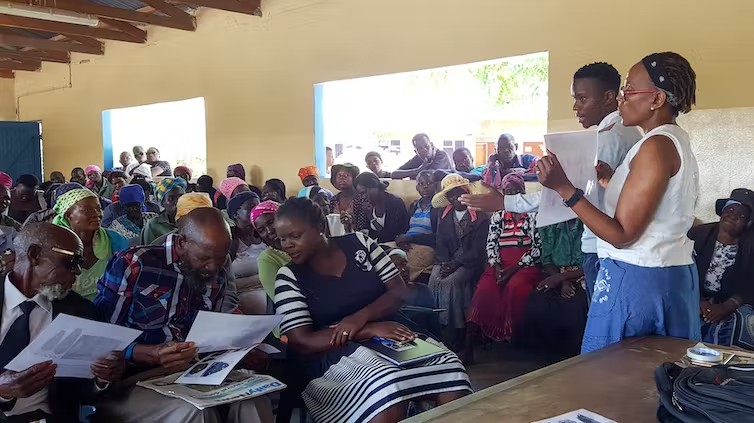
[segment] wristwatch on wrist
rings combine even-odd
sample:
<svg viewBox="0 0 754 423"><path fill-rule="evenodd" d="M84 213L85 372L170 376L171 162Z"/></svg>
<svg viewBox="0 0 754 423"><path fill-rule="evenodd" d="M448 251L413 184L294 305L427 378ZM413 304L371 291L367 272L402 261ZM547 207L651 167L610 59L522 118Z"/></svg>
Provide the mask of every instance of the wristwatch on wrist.
<svg viewBox="0 0 754 423"><path fill-rule="evenodd" d="M584 192L584 191L578 188L577 188L573 195L568 199L563 201L563 203L566 207L570 208L574 206L577 202L583 198Z"/></svg>

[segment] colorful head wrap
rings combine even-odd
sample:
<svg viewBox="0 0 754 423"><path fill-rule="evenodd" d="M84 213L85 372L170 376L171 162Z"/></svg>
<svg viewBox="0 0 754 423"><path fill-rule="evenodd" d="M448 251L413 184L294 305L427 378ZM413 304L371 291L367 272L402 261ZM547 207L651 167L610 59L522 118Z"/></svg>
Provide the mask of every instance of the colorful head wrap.
<svg viewBox="0 0 754 423"><path fill-rule="evenodd" d="M211 199L207 193L197 192L191 192L193 193L188 193L180 197L177 203L176 221L177 220L198 208L213 207Z"/></svg>
<svg viewBox="0 0 754 423"><path fill-rule="evenodd" d="M88 175L92 172L95 172L99 174L102 174L102 172L101 168L96 165L90 165L85 168L85 175L89 176Z"/></svg>
<svg viewBox="0 0 754 423"><path fill-rule="evenodd" d="M79 187L81 188L75 188L60 195L57 199L53 208L56 214L52 221L53 224L70 229L72 229L70 223L65 216L65 213L74 205L83 199L91 197L98 198L93 192L88 189ZM93 244L94 255L100 260L107 259L112 255L110 238L105 230L101 227L94 233ZM65 187L64 186L72 184L65 184L58 189Z"/></svg>
<svg viewBox="0 0 754 423"><path fill-rule="evenodd" d="M512 186L522 193L525 193L525 182L522 174L518 172L511 172L506 175L502 178L500 188L504 189L509 186Z"/></svg>
<svg viewBox="0 0 754 423"><path fill-rule="evenodd" d="M231 219L235 219L238 211L244 203L250 200L255 200L258 204L260 201L260 197L256 193L249 191L239 193L231 198L227 205L227 209L228 215Z"/></svg>
<svg viewBox="0 0 754 423"><path fill-rule="evenodd" d="M298 175L302 182L303 182L306 177L313 176L318 177L318 169L317 167L312 165L313 166L309 166L305 167L299 169Z"/></svg>
<svg viewBox="0 0 754 423"><path fill-rule="evenodd" d="M245 169L243 165L239 163L236 164L228 165L226 173L232 172L235 176L242 180L246 180L246 174Z"/></svg>
<svg viewBox="0 0 754 423"><path fill-rule="evenodd" d="M254 226L256 219L260 216L266 214L274 214L279 210L280 204L273 201L268 200L262 202L253 208L250 213L250 221L252 222L252 226Z"/></svg>
<svg viewBox="0 0 754 423"><path fill-rule="evenodd" d="M227 199L231 199L232 193L238 186L247 184L244 180L237 177L230 177L232 178L227 178L222 181L219 190Z"/></svg>
<svg viewBox="0 0 754 423"><path fill-rule="evenodd" d="M139 203L142 207L142 211L146 211L144 204L146 200L145 194L143 188L139 185L134 184L130 185L126 185L120 188L119 195L119 202L123 205L134 203Z"/></svg>
<svg viewBox="0 0 754 423"><path fill-rule="evenodd" d="M13 181L11 177L7 173L1 172L0 173L0 186L5 186L10 189L13 185Z"/></svg>
<svg viewBox="0 0 754 423"><path fill-rule="evenodd" d="M52 198L51 205L54 208L58 198L70 191L77 189L85 189L85 187L78 183L73 182L69 182L61 185L56 188L54 194Z"/></svg>
<svg viewBox="0 0 754 423"><path fill-rule="evenodd" d="M191 169L189 167L181 165L174 168L173 171L174 175L181 173L188 175L188 179L192 179L193 173Z"/></svg>
<svg viewBox="0 0 754 423"><path fill-rule="evenodd" d="M155 192L158 203L161 205L165 197L172 189L177 188L181 188L185 191L187 187L187 182L181 178L163 178L158 184Z"/></svg>
<svg viewBox="0 0 754 423"><path fill-rule="evenodd" d="M98 198L92 191L84 188L75 188L57 197L56 203L53 209L59 217L63 217L68 210L75 204L83 199L91 197Z"/></svg>

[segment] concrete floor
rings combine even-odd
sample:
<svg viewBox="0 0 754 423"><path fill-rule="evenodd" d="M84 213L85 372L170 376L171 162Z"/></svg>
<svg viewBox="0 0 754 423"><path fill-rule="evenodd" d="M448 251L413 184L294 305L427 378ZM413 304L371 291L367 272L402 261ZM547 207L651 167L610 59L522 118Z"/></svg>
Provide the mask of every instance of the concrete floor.
<svg viewBox="0 0 754 423"><path fill-rule="evenodd" d="M485 347L477 347L474 364L467 366L468 373L475 392L543 367L549 364L545 358L535 355L528 351L511 347L503 343L492 343Z"/></svg>

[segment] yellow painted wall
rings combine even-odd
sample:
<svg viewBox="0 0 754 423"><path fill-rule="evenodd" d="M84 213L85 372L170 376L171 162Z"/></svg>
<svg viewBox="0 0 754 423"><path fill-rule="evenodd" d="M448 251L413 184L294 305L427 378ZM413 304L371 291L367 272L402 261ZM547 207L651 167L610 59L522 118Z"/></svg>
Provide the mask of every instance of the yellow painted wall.
<svg viewBox="0 0 754 423"><path fill-rule="evenodd" d="M16 107L15 84L13 79L0 78L0 121L16 121Z"/></svg>
<svg viewBox="0 0 754 423"><path fill-rule="evenodd" d="M150 28L148 45L108 42L105 57L75 55L70 71L67 65L45 64L41 73L19 73L15 88L22 120L42 119L45 130L45 167L48 171L101 162L101 110L204 96L207 108L208 164L213 177L223 173L226 164L240 161L250 167L254 184L271 177L282 177L294 190L298 185L296 169L313 161L313 83L471 62L546 50L550 52L550 87L549 116L551 130L574 127L568 87L574 70L586 63L601 60L610 62L623 72L643 56L654 51L674 50L688 57L697 70L699 108L711 110L754 106L750 72L754 67L754 1L730 0L723 4L683 0L636 0L631 2L540 0L519 1L503 0L397 0L369 1L337 0L270 0L263 2L264 19L202 9L196 34L161 28ZM712 130L705 145L716 145L724 135ZM721 153L754 156L750 143L745 150Z"/></svg>

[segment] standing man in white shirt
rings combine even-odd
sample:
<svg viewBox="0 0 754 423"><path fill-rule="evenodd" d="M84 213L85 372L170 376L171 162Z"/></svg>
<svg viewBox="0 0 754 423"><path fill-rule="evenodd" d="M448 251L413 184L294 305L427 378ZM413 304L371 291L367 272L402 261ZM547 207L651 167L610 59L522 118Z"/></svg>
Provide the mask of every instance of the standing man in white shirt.
<svg viewBox="0 0 754 423"><path fill-rule="evenodd" d="M597 125L598 135L598 142L596 158L598 178L608 180L621 163L630 149L641 139L642 135L637 126L628 127L624 126L618 111L617 99L621 81L620 73L611 65L603 62L598 62L581 67L574 75L572 86L573 109L580 124L586 129ZM582 237L582 250L584 257L583 267L588 295L592 295L599 270L599 259L597 253L597 236L585 225ZM599 209L604 211L604 188L601 182L597 188Z"/></svg>
<svg viewBox="0 0 754 423"><path fill-rule="evenodd" d="M641 133L637 127L625 127L618 112L617 99L621 81L620 73L611 65L601 61L584 66L575 72L573 79L571 90L574 101L573 109L579 122L585 129L596 126L598 131L598 146L595 160L598 178L609 179L613 172L621 163L630 149L641 139ZM502 204L507 211L523 213L537 212L539 206L541 192L503 197L502 193L495 191L489 194L463 195L461 200L474 209L488 211L498 210ZM586 226L582 238L582 251L585 255L583 268L587 287L587 294L591 296L599 269L599 260L596 247L597 238ZM601 185L597 188L599 201L598 208L604 211L604 189Z"/></svg>
<svg viewBox="0 0 754 423"><path fill-rule="evenodd" d="M83 248L81 241L72 231L49 223L34 223L24 228L15 239L15 262L0 288L0 299L2 306L0 317L0 370L15 357L61 313L91 319L96 316L93 304L71 290L80 270ZM122 351L99 360L90 368L96 379L55 378L56 366L52 361L40 363L20 372L7 370L0 373L0 409L6 418L12 416L13 421L30 421L44 419L48 422L63 422L78 421L79 405L91 403L95 393L105 388L110 383L119 380L125 368Z"/></svg>

